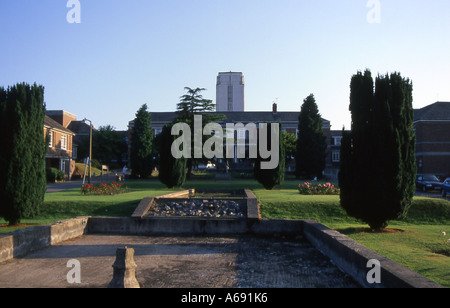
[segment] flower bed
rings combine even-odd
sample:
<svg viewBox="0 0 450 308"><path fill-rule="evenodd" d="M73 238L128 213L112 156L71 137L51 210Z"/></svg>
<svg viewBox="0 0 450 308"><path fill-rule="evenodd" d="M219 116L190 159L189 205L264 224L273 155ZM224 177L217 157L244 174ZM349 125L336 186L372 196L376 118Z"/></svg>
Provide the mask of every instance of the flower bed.
<svg viewBox="0 0 450 308"><path fill-rule="evenodd" d="M125 183L121 183L114 182L110 183L101 183L93 185L89 184L83 185L81 188L83 196L84 195L114 195L128 192L128 187L123 184Z"/></svg>
<svg viewBox="0 0 450 308"><path fill-rule="evenodd" d="M337 188L332 184L331 183L321 184L314 185L308 182L304 182L306 183L300 184L298 185L298 189L300 194L305 195L339 195L339 189Z"/></svg>

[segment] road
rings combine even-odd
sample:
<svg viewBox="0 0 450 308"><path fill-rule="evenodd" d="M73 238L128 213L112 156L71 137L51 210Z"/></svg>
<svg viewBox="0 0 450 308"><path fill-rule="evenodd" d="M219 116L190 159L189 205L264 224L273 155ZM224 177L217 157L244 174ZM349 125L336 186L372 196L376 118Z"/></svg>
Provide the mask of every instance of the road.
<svg viewBox="0 0 450 308"><path fill-rule="evenodd" d="M56 183L51 183L47 184L47 193L53 193L75 188L81 188L83 181L81 180L73 180L75 181L71 181ZM116 181L117 177L114 175L107 175L103 176L93 177L91 181L92 184L96 184L102 182L109 182ZM86 178L85 183L88 183L88 180Z"/></svg>

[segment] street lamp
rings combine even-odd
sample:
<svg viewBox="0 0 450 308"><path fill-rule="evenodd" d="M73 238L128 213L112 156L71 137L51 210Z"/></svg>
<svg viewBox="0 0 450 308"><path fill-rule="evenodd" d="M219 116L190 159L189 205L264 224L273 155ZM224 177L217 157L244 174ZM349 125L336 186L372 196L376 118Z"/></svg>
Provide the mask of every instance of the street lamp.
<svg viewBox="0 0 450 308"><path fill-rule="evenodd" d="M92 131L93 127L92 125L92 121L89 120L85 118L84 120L83 118L83 122L89 122L90 124L90 138L89 155L89 172L88 183L91 184L91 169L92 151Z"/></svg>

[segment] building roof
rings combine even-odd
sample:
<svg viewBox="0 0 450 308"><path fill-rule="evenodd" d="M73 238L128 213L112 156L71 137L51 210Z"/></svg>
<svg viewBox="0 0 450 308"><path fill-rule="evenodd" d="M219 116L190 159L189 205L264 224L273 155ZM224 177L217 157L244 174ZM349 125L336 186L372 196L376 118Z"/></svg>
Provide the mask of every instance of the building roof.
<svg viewBox="0 0 450 308"><path fill-rule="evenodd" d="M219 76L221 74L241 74L241 75L244 73L240 72L235 72L229 71L231 72L219 72Z"/></svg>
<svg viewBox="0 0 450 308"><path fill-rule="evenodd" d="M63 110L46 110L46 114L51 117L54 116L60 116L64 115L69 117L71 118L75 118L76 120L76 115L67 111Z"/></svg>
<svg viewBox="0 0 450 308"><path fill-rule="evenodd" d="M420 109L414 109L414 121L450 121L450 102L437 102L427 106Z"/></svg>
<svg viewBox="0 0 450 308"><path fill-rule="evenodd" d="M343 133L343 130L330 130L331 135L332 137L335 136L342 137ZM349 132L351 131L346 129L345 132Z"/></svg>
<svg viewBox="0 0 450 308"><path fill-rule="evenodd" d="M68 128L73 131L78 135L89 135L90 133L90 125L86 123L83 121L73 121L69 124ZM92 128L95 130L95 127Z"/></svg>
<svg viewBox="0 0 450 308"><path fill-rule="evenodd" d="M44 126L48 127L48 128L61 131L68 134L75 135L75 133L69 129L64 127L64 126L59 123L51 118L49 116L45 115L44 122Z"/></svg>
<svg viewBox="0 0 450 308"><path fill-rule="evenodd" d="M251 122L255 123L264 122L298 122L300 112L292 112L252 111L247 111L245 112L216 112L217 114L221 114L225 115L226 119L224 122L246 123ZM171 122L177 118L177 112L151 112L151 119L153 123L165 122ZM323 119L323 121L329 124L328 120Z"/></svg>

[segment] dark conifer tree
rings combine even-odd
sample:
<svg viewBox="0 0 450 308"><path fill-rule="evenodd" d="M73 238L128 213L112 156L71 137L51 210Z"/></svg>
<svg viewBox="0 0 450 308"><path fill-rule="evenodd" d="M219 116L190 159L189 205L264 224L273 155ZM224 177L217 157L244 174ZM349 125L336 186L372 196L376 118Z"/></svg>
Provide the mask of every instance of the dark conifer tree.
<svg viewBox="0 0 450 308"><path fill-rule="evenodd" d="M258 155L255 161L254 170L254 175L256 180L263 185L266 190L272 190L275 186L280 185L284 182L285 176L285 151L284 140L282 136L281 124L279 124L278 134L279 144L279 162L277 166L273 169L265 169L261 168L261 163L266 162L274 158L263 159L258 151ZM271 128L274 123L268 123L267 128L267 140L268 150L272 151L271 147L272 130ZM264 138L264 136L260 136L258 133L258 145L261 141L261 137Z"/></svg>
<svg viewBox="0 0 450 308"><path fill-rule="evenodd" d="M370 72L366 70L364 74L360 72L352 78L351 84L350 107L352 114L352 131L344 136L341 148L341 159L342 163L339 178L339 183L341 191L341 204L348 214L364 221L374 230L385 228L390 220L401 219L406 216L414 194L416 169L415 160L415 135L413 129L412 86L410 80L402 78L399 73L377 77L375 81L375 94L373 80Z"/></svg>
<svg viewBox="0 0 450 308"><path fill-rule="evenodd" d="M307 178L322 177L322 173L325 168L326 150L327 149L326 138L323 132L323 120L320 114L313 93L304 100L299 117L297 146L296 157L296 170L295 174L297 178L303 176Z"/></svg>
<svg viewBox="0 0 450 308"><path fill-rule="evenodd" d="M0 90L0 128L2 129L0 157L0 168L4 173L0 180L0 215L12 225L18 224L24 218L32 218L36 217L43 202L46 189L45 164L46 146L46 139L43 132L43 127L45 114L44 93L44 88L35 84L33 86L24 83Z"/></svg>
<svg viewBox="0 0 450 308"><path fill-rule="evenodd" d="M131 133L130 165L132 172L132 177L139 178L146 178L151 176L153 165L152 147L153 139L153 130L151 126L151 115L149 111L147 111L147 106L145 103L137 112L134 122L134 126Z"/></svg>
<svg viewBox="0 0 450 308"><path fill-rule="evenodd" d="M172 125L167 125L163 127L162 133L159 136L160 161L159 174L159 180L169 188L180 187L183 185L186 179L186 159L182 158L176 159L172 154L172 145L175 139L171 133Z"/></svg>

